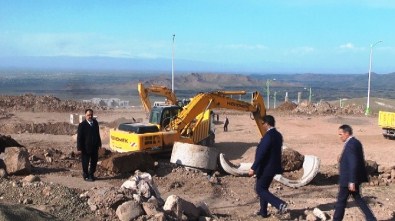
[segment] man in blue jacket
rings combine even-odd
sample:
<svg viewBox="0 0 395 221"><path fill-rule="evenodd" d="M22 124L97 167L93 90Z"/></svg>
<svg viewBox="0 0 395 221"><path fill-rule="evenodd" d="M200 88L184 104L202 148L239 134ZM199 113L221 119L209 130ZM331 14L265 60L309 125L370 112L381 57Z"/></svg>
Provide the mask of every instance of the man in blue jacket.
<svg viewBox="0 0 395 221"><path fill-rule="evenodd" d="M353 136L353 132L352 128L348 125L343 125L339 127L338 132L341 141L344 142L344 148L342 153L339 159L339 190L337 201L335 207L335 211L333 219L335 221L339 221L343 219L348 198L351 195L364 214L367 221L373 221L377 220L368 206L361 197L360 192L360 187L361 183L369 181L368 180L362 144Z"/></svg>
<svg viewBox="0 0 395 221"><path fill-rule="evenodd" d="M265 217L269 216L267 209L268 203L277 208L281 214L287 212L287 203L277 197L271 193L268 190L273 179L276 174L281 174L283 171L282 167L281 162L283 139L282 135L276 130L275 125L275 121L274 117L270 115L263 116L263 125L267 131L263 138L261 140L257 147L256 152L254 163L249 171L250 176L256 175L257 180L256 183L256 191L260 198L260 211L256 214Z"/></svg>

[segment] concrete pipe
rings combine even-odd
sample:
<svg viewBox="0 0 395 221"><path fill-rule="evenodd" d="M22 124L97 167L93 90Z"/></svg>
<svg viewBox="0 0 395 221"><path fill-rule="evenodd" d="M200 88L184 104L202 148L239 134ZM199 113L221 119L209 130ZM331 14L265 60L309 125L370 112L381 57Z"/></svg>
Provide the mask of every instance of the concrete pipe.
<svg viewBox="0 0 395 221"><path fill-rule="evenodd" d="M215 170L217 169L217 161L219 152L216 148L198 145L178 142L175 142L173 148L171 156L170 162L180 165L198 168L202 169Z"/></svg>
<svg viewBox="0 0 395 221"><path fill-rule="evenodd" d="M310 155L305 155L303 163L303 170L304 172L302 177L296 180L292 180L284 177L281 175L276 175L273 179L287 186L295 188L303 186L308 184L317 174L319 170L320 165L320 161L318 157ZM248 172L252 165L252 163L242 163L238 166L231 164L225 157L221 152L220 157L220 164L223 170L228 173L235 176L247 176Z"/></svg>

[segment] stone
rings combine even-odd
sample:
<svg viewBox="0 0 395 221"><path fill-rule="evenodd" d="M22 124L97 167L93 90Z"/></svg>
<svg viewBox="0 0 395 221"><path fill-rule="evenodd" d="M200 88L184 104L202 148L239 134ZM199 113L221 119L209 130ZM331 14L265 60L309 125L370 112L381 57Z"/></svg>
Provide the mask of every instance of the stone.
<svg viewBox="0 0 395 221"><path fill-rule="evenodd" d="M143 204L142 202L142 207L145 212L148 216L153 216L161 212L160 210L161 210L156 203L156 206L154 203L144 202Z"/></svg>
<svg viewBox="0 0 395 221"><path fill-rule="evenodd" d="M200 215L200 211L199 210L194 204L183 199L178 196L174 195L170 195L166 200L165 204L163 207L164 210L172 215L176 216L178 220L182 219L182 215L185 214L188 218L188 220L196 220L198 219Z"/></svg>
<svg viewBox="0 0 395 221"><path fill-rule="evenodd" d="M165 214L166 213L161 212L157 214L153 217L153 220L156 221L166 221L167 220Z"/></svg>
<svg viewBox="0 0 395 221"><path fill-rule="evenodd" d="M317 208L314 208L313 213L314 215L320 219L320 220L325 221L327 220L326 214L324 212Z"/></svg>
<svg viewBox="0 0 395 221"><path fill-rule="evenodd" d="M33 175L29 175L27 176L22 180L25 182L30 183L37 182L41 180L40 177Z"/></svg>
<svg viewBox="0 0 395 221"><path fill-rule="evenodd" d="M317 219L317 217L312 213L308 213L306 217L306 221L316 221Z"/></svg>
<svg viewBox="0 0 395 221"><path fill-rule="evenodd" d="M4 178L7 177L7 173L5 169L1 168L0 169L0 178Z"/></svg>
<svg viewBox="0 0 395 221"><path fill-rule="evenodd" d="M366 160L365 163L366 168L367 172L368 175L370 176L374 176L378 174L378 166L377 162L370 160Z"/></svg>
<svg viewBox="0 0 395 221"><path fill-rule="evenodd" d="M198 202L200 203L196 203L198 204L196 205L200 212L200 215L207 217L212 217L212 214L209 209L206 203L204 202Z"/></svg>
<svg viewBox="0 0 395 221"><path fill-rule="evenodd" d="M9 147L5 149L4 158L3 160L6 166L6 170L9 175L26 175L31 173L31 165L29 159L29 154L25 147Z"/></svg>
<svg viewBox="0 0 395 221"><path fill-rule="evenodd" d="M144 214L144 212L140 204L137 203L133 201L127 201L120 205L116 210L116 214L118 218L122 221L129 221L134 219Z"/></svg>

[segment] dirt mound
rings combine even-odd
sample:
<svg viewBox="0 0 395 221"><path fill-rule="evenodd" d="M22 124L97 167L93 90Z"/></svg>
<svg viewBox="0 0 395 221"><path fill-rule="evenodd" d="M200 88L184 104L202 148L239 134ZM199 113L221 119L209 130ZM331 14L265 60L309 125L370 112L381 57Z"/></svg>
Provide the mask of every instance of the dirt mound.
<svg viewBox="0 0 395 221"><path fill-rule="evenodd" d="M116 173L122 173L133 172L138 169L139 170L143 171L152 170L154 169L154 161L152 157L147 153L143 152L139 152L133 153L134 152L130 153L114 153L113 155L106 159L102 161L101 166L107 170Z"/></svg>
<svg viewBox="0 0 395 221"><path fill-rule="evenodd" d="M297 106L298 105L292 102L287 101L287 102L282 103L282 104L275 108L276 110L283 111L290 111L294 110Z"/></svg>
<svg viewBox="0 0 395 221"><path fill-rule="evenodd" d="M43 112L70 112L78 110L82 110L87 108L91 108L97 110L103 110L107 108L105 107L99 106L92 103L87 103L69 100L65 100L63 101L56 97L52 96L37 96L30 94L23 94L25 95L15 96L4 95L0 96L0 108L4 110L11 111L29 111L38 112L36 111Z"/></svg>
<svg viewBox="0 0 395 221"><path fill-rule="evenodd" d="M0 124L0 132L7 134L13 134L18 133L16 134L25 133L41 133L59 135L73 135L75 134L77 130L77 126L66 122L59 122L55 123L14 123Z"/></svg>

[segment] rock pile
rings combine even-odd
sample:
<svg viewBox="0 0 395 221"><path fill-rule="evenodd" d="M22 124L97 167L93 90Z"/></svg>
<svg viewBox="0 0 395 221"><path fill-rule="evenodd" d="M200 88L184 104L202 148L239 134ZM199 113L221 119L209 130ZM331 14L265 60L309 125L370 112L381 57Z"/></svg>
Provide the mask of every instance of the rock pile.
<svg viewBox="0 0 395 221"><path fill-rule="evenodd" d="M0 220L4 220L8 221L15 220L35 220L39 221L44 220L67 220L71 221L76 220L86 220L85 217L93 215L86 203L86 200L79 198L78 190L69 188L52 183L41 182L39 177L33 175L29 175L23 179L18 180L6 179L4 178L0 179L0 199L4 202L15 202L7 207L3 203L0 207ZM42 211L37 211L31 207L39 208ZM8 216L3 216L2 214L8 214ZM11 213L13 217L8 217Z"/></svg>
<svg viewBox="0 0 395 221"><path fill-rule="evenodd" d="M377 162L376 164L376 169L377 169L373 175L370 175L369 184L369 185L374 186L390 185L391 183L394 184L395 182L395 165L390 167L377 166ZM367 167L368 169L370 168L368 167Z"/></svg>
<svg viewBox="0 0 395 221"><path fill-rule="evenodd" d="M207 204L201 203L197 206L178 196L174 195L169 196L165 201L161 198L160 194L149 173L141 172L138 169L133 176L123 183L119 189L113 188L107 188L93 189L81 195L80 198L89 198L87 202L92 211L96 211L99 213L104 213L109 217L114 217L114 211L119 220L123 221L136 219L141 217L141 220L211 220L211 214L206 205Z"/></svg>
<svg viewBox="0 0 395 221"><path fill-rule="evenodd" d="M301 103L296 107L296 108L291 111L294 113L299 113L311 115L325 115L342 114L359 115L364 114L364 111L363 106L354 104L347 105L343 107L341 107L333 105L328 102L322 101L318 103L310 103L306 101L305 101Z"/></svg>
<svg viewBox="0 0 395 221"><path fill-rule="evenodd" d="M88 108L92 108L96 110L102 110L106 108L106 107L96 105L92 103L87 103L69 100L63 101L56 97L52 96L38 96L30 94L23 94L25 95L15 96L4 95L0 96L0 108L7 111L31 111L36 112L34 111L41 112L72 112L78 110L82 110Z"/></svg>

